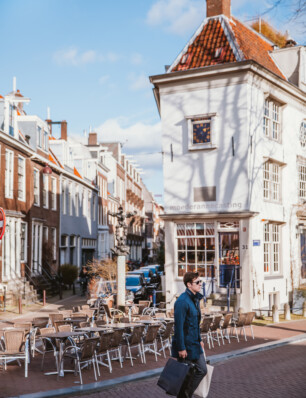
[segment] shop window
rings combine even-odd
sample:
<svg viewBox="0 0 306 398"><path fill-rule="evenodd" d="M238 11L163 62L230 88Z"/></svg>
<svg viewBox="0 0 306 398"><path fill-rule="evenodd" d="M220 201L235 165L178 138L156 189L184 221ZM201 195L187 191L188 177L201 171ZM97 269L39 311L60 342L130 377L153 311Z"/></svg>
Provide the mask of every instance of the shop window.
<svg viewBox="0 0 306 398"><path fill-rule="evenodd" d="M207 222L203 223L187 223L177 224L176 229L177 250L177 254L178 276L182 277L186 271L191 271L199 272L199 275L203 277L211 277L213 272L213 268L215 264L215 232L214 223Z"/></svg>

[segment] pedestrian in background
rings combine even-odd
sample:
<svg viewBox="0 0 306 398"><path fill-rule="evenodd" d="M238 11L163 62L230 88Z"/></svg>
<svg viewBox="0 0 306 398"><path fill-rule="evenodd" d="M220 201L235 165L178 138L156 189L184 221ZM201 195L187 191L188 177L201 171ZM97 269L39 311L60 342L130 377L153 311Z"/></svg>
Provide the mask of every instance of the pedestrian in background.
<svg viewBox="0 0 306 398"><path fill-rule="evenodd" d="M187 290L179 296L174 306L174 334L172 342L172 356L179 359L177 360L193 364L193 368L189 373L186 378L179 393L178 398L191 398L201 381L207 373L207 369L204 354L204 344L201 338L200 329L201 314L199 301L204 297L200 293L202 282L197 272L188 272L184 274L183 280Z"/></svg>
<svg viewBox="0 0 306 398"><path fill-rule="evenodd" d="M82 266L82 268L79 274L80 281L81 287L81 295L84 296L87 292L88 283L89 277L88 272L86 266Z"/></svg>

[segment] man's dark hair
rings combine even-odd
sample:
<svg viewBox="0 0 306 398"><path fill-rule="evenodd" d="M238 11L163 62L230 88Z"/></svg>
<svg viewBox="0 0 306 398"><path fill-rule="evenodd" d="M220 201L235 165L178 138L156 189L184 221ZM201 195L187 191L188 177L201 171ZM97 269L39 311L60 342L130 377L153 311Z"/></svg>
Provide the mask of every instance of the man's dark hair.
<svg viewBox="0 0 306 398"><path fill-rule="evenodd" d="M183 277L183 281L186 287L187 287L187 283L192 283L193 280L197 278L198 278L199 275L198 272L186 272Z"/></svg>

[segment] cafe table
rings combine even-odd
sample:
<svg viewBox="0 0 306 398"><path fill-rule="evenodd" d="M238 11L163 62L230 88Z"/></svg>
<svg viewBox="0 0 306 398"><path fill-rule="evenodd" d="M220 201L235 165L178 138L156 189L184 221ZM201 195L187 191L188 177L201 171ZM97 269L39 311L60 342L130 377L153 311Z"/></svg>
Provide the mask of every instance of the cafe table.
<svg viewBox="0 0 306 398"><path fill-rule="evenodd" d="M106 324L105 327L108 328L132 328L138 325L143 325L145 324L141 321L137 321L139 322L127 323L120 323Z"/></svg>
<svg viewBox="0 0 306 398"><path fill-rule="evenodd" d="M103 333L103 334L112 332L109 328L103 327L84 327L76 329L76 331L81 331L87 333L85 334L89 333L92 337L95 333Z"/></svg>
<svg viewBox="0 0 306 398"><path fill-rule="evenodd" d="M65 370L64 371L61 359L62 361L63 351L64 353L65 340L69 338L78 337L84 336L85 332L81 331L69 331L65 332L59 332L47 334L41 334L40 337L44 338L48 338L56 342L55 346L59 348L56 354L58 359L57 362L57 371L55 372L50 372L44 374L46 375L52 375L57 374L62 377L64 376L64 372L74 372L74 370Z"/></svg>

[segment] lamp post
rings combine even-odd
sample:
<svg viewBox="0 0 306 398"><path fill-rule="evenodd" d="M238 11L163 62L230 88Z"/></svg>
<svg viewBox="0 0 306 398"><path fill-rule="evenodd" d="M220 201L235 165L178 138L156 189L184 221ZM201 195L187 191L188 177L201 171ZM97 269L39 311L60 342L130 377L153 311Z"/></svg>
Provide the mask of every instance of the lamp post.
<svg viewBox="0 0 306 398"><path fill-rule="evenodd" d="M114 249L111 249L112 253L117 257L117 306L118 308L126 306L125 305L125 257L129 252L129 248L126 244L127 232L128 228L126 223L126 219L135 216L137 212L129 213L125 214L121 205L120 205L117 213L108 212L108 216L109 215L117 218L118 222L116 226L115 239L116 237L116 244Z"/></svg>

